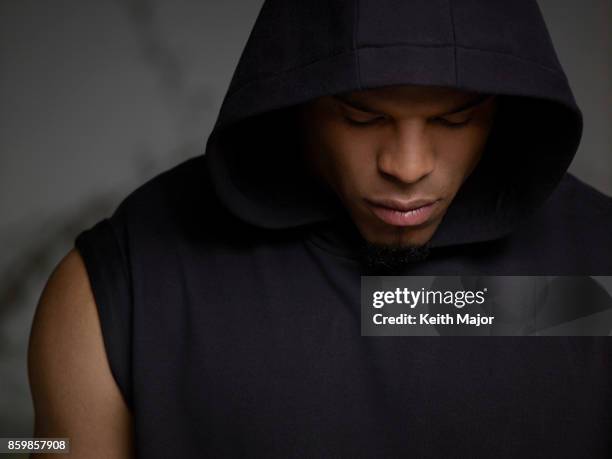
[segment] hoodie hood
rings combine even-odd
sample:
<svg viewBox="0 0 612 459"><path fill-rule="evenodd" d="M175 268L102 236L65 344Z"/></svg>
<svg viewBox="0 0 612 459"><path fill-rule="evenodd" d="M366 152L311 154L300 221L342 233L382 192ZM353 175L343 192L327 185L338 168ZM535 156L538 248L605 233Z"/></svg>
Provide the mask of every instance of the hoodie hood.
<svg viewBox="0 0 612 459"><path fill-rule="evenodd" d="M576 152L582 133L582 116L556 54L537 2L528 0L318 0L301 1L271 0L264 2L234 74L206 148L207 169L214 189L222 204L239 219L257 227L280 230L346 217L337 199L310 178L298 160L297 134L286 113L301 104L321 96L393 85L417 85L438 86L498 95L498 112L481 161L459 191L430 242L431 248L497 239L508 234L545 202L564 176Z"/></svg>

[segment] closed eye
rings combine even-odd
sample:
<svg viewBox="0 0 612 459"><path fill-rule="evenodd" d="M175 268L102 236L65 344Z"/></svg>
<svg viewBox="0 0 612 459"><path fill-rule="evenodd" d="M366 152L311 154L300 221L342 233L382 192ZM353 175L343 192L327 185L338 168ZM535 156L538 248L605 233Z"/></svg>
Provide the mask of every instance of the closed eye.
<svg viewBox="0 0 612 459"><path fill-rule="evenodd" d="M472 118L469 118L463 121L459 122L453 122L448 120L444 118L433 118L432 121L441 125L452 128L456 128L464 126L470 123L470 122Z"/></svg>
<svg viewBox="0 0 612 459"><path fill-rule="evenodd" d="M359 120L351 118L347 116L344 116L345 120L350 124L358 126L365 126L372 125L376 124L385 120L385 116L380 116L372 118L365 120Z"/></svg>

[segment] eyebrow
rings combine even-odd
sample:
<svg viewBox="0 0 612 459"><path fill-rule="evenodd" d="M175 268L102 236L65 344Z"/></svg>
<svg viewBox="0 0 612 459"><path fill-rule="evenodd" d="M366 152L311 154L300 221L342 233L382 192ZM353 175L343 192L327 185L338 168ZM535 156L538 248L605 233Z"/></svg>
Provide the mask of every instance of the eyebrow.
<svg viewBox="0 0 612 459"><path fill-rule="evenodd" d="M437 116L447 116L461 112L479 105L494 96L490 94L482 94L454 108L449 111ZM352 98L346 94L335 94L333 97L341 102L358 110L373 114L379 114L380 112Z"/></svg>

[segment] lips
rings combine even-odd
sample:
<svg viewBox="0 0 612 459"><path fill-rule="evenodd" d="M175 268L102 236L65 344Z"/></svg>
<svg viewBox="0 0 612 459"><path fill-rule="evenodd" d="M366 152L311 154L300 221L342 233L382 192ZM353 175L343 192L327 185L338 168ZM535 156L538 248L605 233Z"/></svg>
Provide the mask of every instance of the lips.
<svg viewBox="0 0 612 459"><path fill-rule="evenodd" d="M408 201L404 201L396 199L390 198L381 198L383 199L369 200L370 203L376 206L388 208L394 210L406 212L412 210L434 203L437 199L429 199L423 198L419 199L415 199Z"/></svg>
<svg viewBox="0 0 612 459"><path fill-rule="evenodd" d="M416 226L421 225L429 220L437 204L438 200L424 198L407 201L403 201L395 199L366 200L372 211L379 219L388 224L395 226Z"/></svg>

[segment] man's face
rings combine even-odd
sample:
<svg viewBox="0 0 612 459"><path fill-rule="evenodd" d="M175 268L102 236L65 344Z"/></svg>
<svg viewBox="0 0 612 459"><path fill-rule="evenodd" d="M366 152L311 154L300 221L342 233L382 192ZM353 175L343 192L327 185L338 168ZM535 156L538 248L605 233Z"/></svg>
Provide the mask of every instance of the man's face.
<svg viewBox="0 0 612 459"><path fill-rule="evenodd" d="M395 86L319 98L303 106L300 111L299 121L302 129L305 159L316 175L330 186L344 204L362 236L372 244L395 246L421 246L430 240L458 191L480 160L492 125L496 106L496 97L439 87Z"/></svg>

